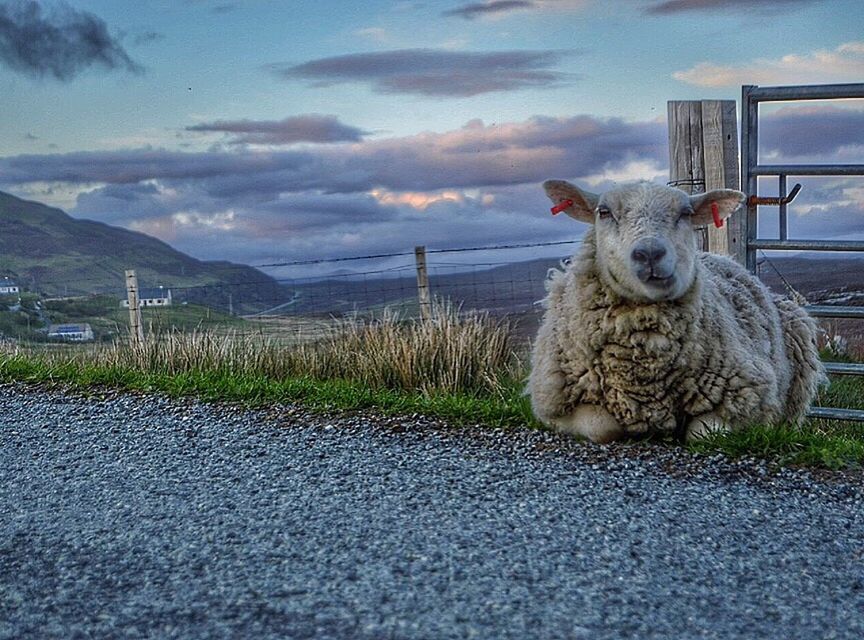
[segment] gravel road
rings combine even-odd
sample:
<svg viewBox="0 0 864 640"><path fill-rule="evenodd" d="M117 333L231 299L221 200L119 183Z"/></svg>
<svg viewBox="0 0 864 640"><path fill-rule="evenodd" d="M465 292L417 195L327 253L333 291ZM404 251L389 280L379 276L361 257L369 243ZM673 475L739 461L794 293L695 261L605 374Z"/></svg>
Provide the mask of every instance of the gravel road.
<svg viewBox="0 0 864 640"><path fill-rule="evenodd" d="M864 634L864 494L859 476L821 479L800 470L776 472L759 463L693 455L656 445L588 446L543 432L455 429L422 418L320 417L289 406L258 413L225 406L110 393L86 397L5 384L0 399L0 638L709 638L863 638Z"/></svg>

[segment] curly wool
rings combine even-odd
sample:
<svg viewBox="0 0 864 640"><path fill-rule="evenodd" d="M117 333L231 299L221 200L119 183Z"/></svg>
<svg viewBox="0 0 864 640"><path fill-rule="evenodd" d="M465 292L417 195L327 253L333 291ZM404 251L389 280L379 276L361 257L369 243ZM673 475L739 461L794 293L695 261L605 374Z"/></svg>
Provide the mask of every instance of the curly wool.
<svg viewBox="0 0 864 640"><path fill-rule="evenodd" d="M553 270L547 283L546 312L534 346L529 389L535 414L546 423L573 413L578 405L587 404L603 406L628 434L674 431L692 418L712 413L734 427L752 423L799 422L825 376L817 351L815 322L794 302L772 295L759 280L729 258L706 253L699 253L693 285L681 298L669 302L641 303L621 298L602 282L595 265L595 239L593 228L586 236L581 250L563 271Z"/></svg>

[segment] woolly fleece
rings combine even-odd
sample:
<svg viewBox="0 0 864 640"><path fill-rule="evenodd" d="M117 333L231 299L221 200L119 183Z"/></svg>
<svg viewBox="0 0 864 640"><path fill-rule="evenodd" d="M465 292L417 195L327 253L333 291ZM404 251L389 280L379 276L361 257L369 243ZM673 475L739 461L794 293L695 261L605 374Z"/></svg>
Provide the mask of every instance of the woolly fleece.
<svg viewBox="0 0 864 640"><path fill-rule="evenodd" d="M635 302L619 297L599 278L595 261L595 232L591 227L578 254L562 270L551 270L547 284L546 311L535 342L528 388L535 414L545 423L558 427L582 405L598 405L616 419L625 434L681 431L694 417L711 416L736 429L751 423L799 422L826 377L816 349L816 324L796 302L775 296L756 278L731 259L699 251L692 286L678 299L653 303Z"/></svg>

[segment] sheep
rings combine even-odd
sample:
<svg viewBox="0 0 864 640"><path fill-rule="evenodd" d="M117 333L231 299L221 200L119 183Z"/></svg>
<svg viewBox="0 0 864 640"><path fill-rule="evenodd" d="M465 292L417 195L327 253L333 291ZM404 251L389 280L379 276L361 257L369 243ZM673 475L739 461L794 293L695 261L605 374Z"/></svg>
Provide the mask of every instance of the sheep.
<svg viewBox="0 0 864 640"><path fill-rule="evenodd" d="M544 315L533 346L527 390L536 417L556 430L604 443L645 433L672 433L690 440L715 432L741 428L749 424L787 422L797 424L826 378L816 345L817 325L798 303L772 294L760 280L730 258L697 250L695 227L715 222L718 226L744 202L745 194L727 188L691 196L680 190L644 181L624 184L598 196L561 180L548 180L543 185L555 208L580 221L593 224L586 234L580 249L562 269L550 269Z"/></svg>

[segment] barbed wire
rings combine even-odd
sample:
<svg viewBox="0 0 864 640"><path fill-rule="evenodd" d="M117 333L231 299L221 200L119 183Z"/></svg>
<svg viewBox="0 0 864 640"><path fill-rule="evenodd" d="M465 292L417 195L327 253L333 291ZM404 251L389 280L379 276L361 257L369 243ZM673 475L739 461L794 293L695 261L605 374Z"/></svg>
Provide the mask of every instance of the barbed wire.
<svg viewBox="0 0 864 640"><path fill-rule="evenodd" d="M333 262L341 262L398 257L413 255L413 250L404 252L373 254L346 257L313 259L250 265L256 268L269 268L318 264ZM435 249L427 249L426 254L458 253L465 252L515 249L520 248L532 248L544 246L554 246L579 243L581 239L574 240L528 243L449 248Z"/></svg>

